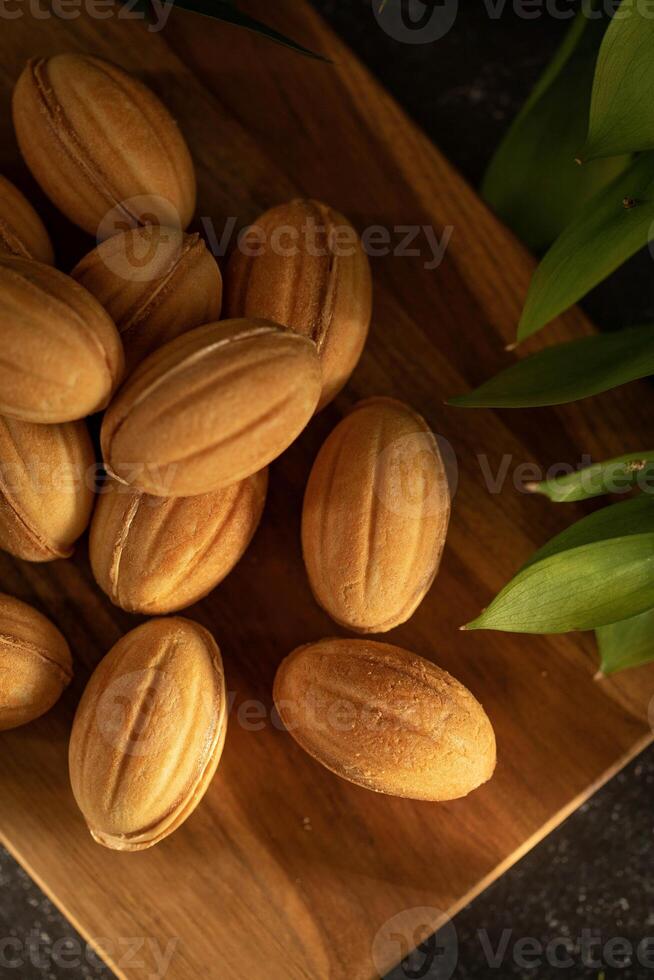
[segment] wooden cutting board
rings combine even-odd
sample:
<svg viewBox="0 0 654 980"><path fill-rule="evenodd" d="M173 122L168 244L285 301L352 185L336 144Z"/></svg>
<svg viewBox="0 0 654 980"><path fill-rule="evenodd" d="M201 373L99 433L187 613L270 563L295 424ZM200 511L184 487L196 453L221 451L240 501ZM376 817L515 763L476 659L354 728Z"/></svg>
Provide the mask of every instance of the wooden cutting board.
<svg viewBox="0 0 654 980"><path fill-rule="evenodd" d="M0 586L47 612L68 636L77 658L77 681L56 710L38 723L0 737L0 833L5 844L85 936L101 946L115 973L130 978L160 976L156 950L173 950L169 976L179 980L202 978L372 978L387 969L437 924L440 912L452 914L517 859L653 738L646 715L654 672L643 668L610 681L595 682L596 657L591 636L538 637L458 632L458 626L476 615L534 548L582 512L521 494L512 481L530 477L521 464L579 463L584 452L598 458L649 445L653 402L637 384L567 409L496 413L449 410L443 400L504 366L533 262L434 148L303 1L284 0L273 8L262 0L247 7L333 59L333 66L310 62L247 34L177 11L164 33L151 33L139 21L43 20L26 16L6 23L0 36L1 170L41 201L20 162L9 122L10 90L27 56L71 50L100 54L136 71L162 95L180 121L196 159L200 183L199 214L210 218L218 235L231 215L240 227L266 206L299 194L322 197L352 217L358 227L426 226L452 235L441 267L425 269L432 256L421 233L422 255L375 257L375 320L366 354L347 389L272 469L271 491L263 524L246 558L222 586L189 614L213 630L221 646L234 703L223 762L203 805L175 837L144 854L120 855L93 845L71 798L65 756L71 716L89 671L122 633L138 621L112 608L93 585L83 541L73 561L38 567L0 555ZM340 632L314 604L303 573L298 536L300 503L310 464L322 440L356 399L379 393L409 401L453 447L460 477L441 575L412 620L386 637L450 669L482 700L496 728L500 759L495 780L467 799L442 806L379 797L343 782L312 761L270 720L271 684L277 664L295 645ZM45 207L65 269L90 245ZM545 342L578 336L592 329L575 310L546 331ZM243 710L253 700L265 708L265 720ZM506 469L500 490L487 485ZM394 244L407 232L391 231Z"/></svg>

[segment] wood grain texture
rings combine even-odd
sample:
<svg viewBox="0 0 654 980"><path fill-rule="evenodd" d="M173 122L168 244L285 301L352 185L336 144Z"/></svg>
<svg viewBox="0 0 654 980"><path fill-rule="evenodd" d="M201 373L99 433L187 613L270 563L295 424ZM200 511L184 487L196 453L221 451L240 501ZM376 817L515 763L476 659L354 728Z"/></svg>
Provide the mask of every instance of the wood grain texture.
<svg viewBox="0 0 654 980"><path fill-rule="evenodd" d="M652 399L637 384L569 408L523 412L459 411L445 407L444 398L480 381L511 359L502 348L513 336L533 263L435 149L303 2L286 0L273 8L258 0L247 8L335 60L333 67L308 62L247 34L177 11L162 35L126 20L14 20L0 36L0 169L42 204L19 160L9 120L10 89L28 56L72 49L111 58L137 73L161 95L180 121L198 166L200 215L211 217L219 234L228 215L241 226L265 208L300 193L328 200L362 229L371 225L453 227L445 262L435 271L424 270L425 256L374 258L375 310L369 346L349 386L271 470L271 490L262 525L246 557L221 586L188 614L216 633L233 702L224 759L204 803L174 838L144 854L122 855L103 851L89 838L68 786L66 755L71 716L89 670L136 619L113 609L92 582L84 543L73 561L40 568L0 555L0 588L36 604L62 628L77 658L77 680L59 707L42 721L0 738L0 833L5 843L88 938L110 937L104 954L119 975L139 979L157 970L152 944L177 940L169 977L370 979L399 959L401 947L382 943L373 959L372 940L388 919L404 909L427 907L452 913L527 849L652 737L646 717L654 673L644 668L597 684L594 646L590 636L531 637L456 631L482 608L536 546L584 511L527 497L512 486L516 465L580 462L583 452L598 458L639 449L652 429ZM466 800L438 805L380 797L339 780L312 760L270 720L272 680L278 663L295 646L342 632L314 605L302 565L298 530L302 495L314 455L328 433L357 398L383 394L408 402L452 445L460 472L451 529L439 577L412 620L383 638L427 657L454 674L482 701L497 731L499 763L495 779ZM44 212L58 245L60 265L70 269L91 244L45 206ZM574 310L530 346L580 335L592 327ZM486 474L496 475L503 461L509 468L500 493L489 493ZM134 963L125 940L136 935L145 940ZM263 703L264 721L250 702Z"/></svg>

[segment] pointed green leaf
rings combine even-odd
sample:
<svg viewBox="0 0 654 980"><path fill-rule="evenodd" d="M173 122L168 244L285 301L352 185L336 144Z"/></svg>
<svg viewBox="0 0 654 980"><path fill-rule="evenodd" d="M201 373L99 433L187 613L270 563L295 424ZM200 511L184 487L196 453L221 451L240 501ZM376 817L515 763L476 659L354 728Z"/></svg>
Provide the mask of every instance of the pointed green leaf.
<svg viewBox="0 0 654 980"><path fill-rule="evenodd" d="M591 515L556 537L536 553L482 614L465 628L534 633L554 633L592 629L641 614L652 606L654 599L654 498L642 496Z"/></svg>
<svg viewBox="0 0 654 980"><path fill-rule="evenodd" d="M654 533L654 498L648 495L644 495L600 509L580 520L557 535L539 549L534 554L524 565L523 569L539 561L562 552L614 538L621 538L644 533Z"/></svg>
<svg viewBox="0 0 654 980"><path fill-rule="evenodd" d="M626 170L588 200L546 254L533 276L518 328L518 340L522 340L536 332L576 302L650 241L654 233L654 152L636 158Z"/></svg>
<svg viewBox="0 0 654 980"><path fill-rule="evenodd" d="M537 407L561 404L591 396L628 382L654 374L654 325L645 325L616 332L587 337L564 344L551 347L518 361L470 393L452 398L448 403L457 407L472 408Z"/></svg>
<svg viewBox="0 0 654 980"><path fill-rule="evenodd" d="M596 633L601 660L601 671L607 676L627 668L639 666L654 661L654 607L638 616L599 628Z"/></svg>
<svg viewBox="0 0 654 980"><path fill-rule="evenodd" d="M654 23L650 4L641 0L622 0L620 7L609 26L600 49L593 86L588 138L582 154L584 159L589 159L645 150L654 149Z"/></svg>
<svg viewBox="0 0 654 980"><path fill-rule="evenodd" d="M305 56L328 63L330 61L322 55L314 52L285 36L262 22L238 10L233 0L173 0L176 7L229 23L259 34L278 44L289 48Z"/></svg>
<svg viewBox="0 0 654 980"><path fill-rule="evenodd" d="M482 187L482 194L500 217L534 251L542 251L557 237L588 199L626 167L629 158L624 156L590 163L582 169L575 162L586 135L595 62L608 21L604 16L592 20L581 11L573 22L561 46L514 122L489 165Z"/></svg>
<svg viewBox="0 0 654 980"><path fill-rule="evenodd" d="M530 491L543 494L555 503L580 501L611 493L622 493L632 487L637 486L650 492L654 489L654 450L637 453L632 453L587 466L572 473L568 473L528 485Z"/></svg>

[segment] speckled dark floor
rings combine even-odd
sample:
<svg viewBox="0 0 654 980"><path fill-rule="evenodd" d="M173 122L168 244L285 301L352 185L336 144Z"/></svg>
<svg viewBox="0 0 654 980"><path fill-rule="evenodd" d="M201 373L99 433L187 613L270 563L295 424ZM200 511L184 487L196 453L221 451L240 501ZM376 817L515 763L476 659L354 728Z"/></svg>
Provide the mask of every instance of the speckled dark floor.
<svg viewBox="0 0 654 980"><path fill-rule="evenodd" d="M113 977L113 973L98 961L83 941L19 866L12 859L0 846L0 977L15 980L57 980L62 977L78 980Z"/></svg>
<svg viewBox="0 0 654 980"><path fill-rule="evenodd" d="M654 974L654 813L654 750L648 750L453 920L458 941L458 962L455 974L438 972L438 960L423 974L430 952L416 955L392 973L390 980L406 980L411 977L429 980L478 980L516 978L523 980L602 980L651 978ZM542 944L543 952L528 957L529 968L520 961L521 945L529 937ZM625 939L634 950L628 962L620 958L619 939ZM581 949L585 936L598 940L590 949L591 959L582 957ZM649 962L641 950L642 964L638 962L638 946L650 936ZM504 949L500 962L494 968L491 957ZM570 958L570 965L555 965L556 959ZM452 943L451 936L444 937L443 947Z"/></svg>
<svg viewBox="0 0 654 980"><path fill-rule="evenodd" d="M654 932L654 749L639 758L522 861L457 917L455 925L458 954L455 972L446 967L450 957L440 955L438 942L393 972L392 980L485 980L490 977L553 980L561 977L636 980L654 976L654 937L646 965L639 964L635 952L629 963L619 959L625 945L607 943L623 938L635 948ZM502 4L462 4L454 28L434 45L401 45L383 33L372 16L369 0L312 0L473 184L478 182L493 149L564 32L567 23L547 14L527 20L516 15L514 6L505 4L501 18L489 18L488 9L502 9ZM10 857L0 847L0 978L27 980L47 980L111 977L111 973L96 962L81 940ZM617 278L588 303L594 316L609 325L636 321L654 312L654 276L637 259L628 271L636 288L624 289L624 278ZM544 946L556 939L572 943L570 954L559 944L549 955L570 956L571 965L556 965L524 943L531 937ZM589 936L602 939L590 949L597 962L585 962L574 942ZM451 932L440 939L447 952L453 940Z"/></svg>

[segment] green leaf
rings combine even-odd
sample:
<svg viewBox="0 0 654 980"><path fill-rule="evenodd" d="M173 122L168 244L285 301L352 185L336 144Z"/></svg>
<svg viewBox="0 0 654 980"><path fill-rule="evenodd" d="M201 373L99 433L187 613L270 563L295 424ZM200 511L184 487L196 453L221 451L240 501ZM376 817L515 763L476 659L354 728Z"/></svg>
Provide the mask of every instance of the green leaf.
<svg viewBox="0 0 654 980"><path fill-rule="evenodd" d="M518 361L470 393L452 398L447 404L465 408L486 407L496 408L537 407L561 404L590 396L654 373L654 325L646 325L582 339L551 347Z"/></svg>
<svg viewBox="0 0 654 980"><path fill-rule="evenodd" d="M606 32L599 54L593 87L588 136L582 155L584 159L589 159L645 150L654 149L654 23L651 6L646 0L623 0Z"/></svg>
<svg viewBox="0 0 654 980"><path fill-rule="evenodd" d="M307 57L329 63L329 59L320 54L312 51L278 32L264 23L253 18L239 10L233 0L174 0L174 5L179 8L212 18L220 20L262 35L278 44L291 49Z"/></svg>
<svg viewBox="0 0 654 980"><path fill-rule="evenodd" d="M654 601L654 498L643 496L604 509L586 518L553 539L536 553L500 593L487 609L464 629L489 629L514 632L539 633L557 633L595 628L640 614L651 608Z"/></svg>
<svg viewBox="0 0 654 980"><path fill-rule="evenodd" d="M626 170L584 204L580 211L548 251L533 276L518 328L518 340L522 340L536 332L575 303L647 243L653 235L654 209L654 152L636 158Z"/></svg>
<svg viewBox="0 0 654 980"><path fill-rule="evenodd" d="M522 568L525 568L541 560L565 551L618 537L620 538L644 532L654 534L654 499L648 495L644 495L600 509L580 520L553 538L534 553Z"/></svg>
<svg viewBox="0 0 654 980"><path fill-rule="evenodd" d="M629 157L595 161L581 169L575 162L586 135L595 62L607 24L607 18L592 19L581 11L573 22L561 46L514 122L489 165L482 186L482 194L500 217L533 251L542 252L561 232L584 204L598 189L607 185L629 162Z"/></svg>
<svg viewBox="0 0 654 980"><path fill-rule="evenodd" d="M572 473L568 473L528 485L527 489L533 492L543 494L556 503L580 501L611 493L621 493L636 485L649 490L654 473L654 450L628 454L587 466Z"/></svg>
<svg viewBox="0 0 654 980"><path fill-rule="evenodd" d="M601 672L607 676L627 668L643 665L654 660L654 607L636 617L602 627L596 633L601 660Z"/></svg>

